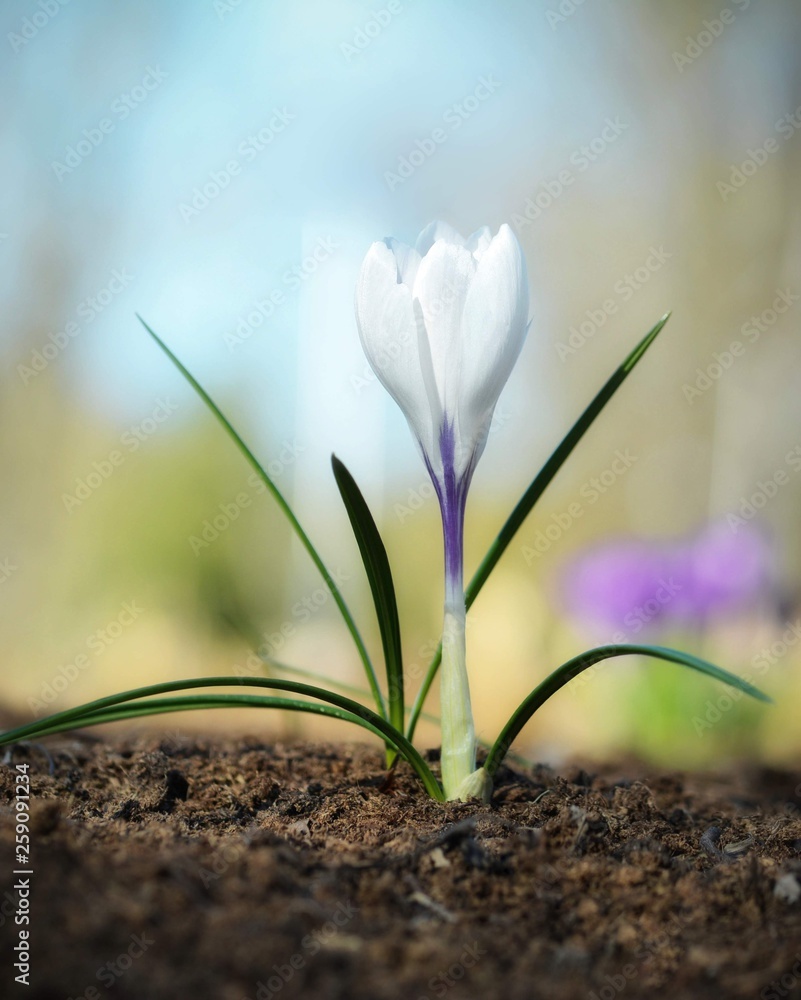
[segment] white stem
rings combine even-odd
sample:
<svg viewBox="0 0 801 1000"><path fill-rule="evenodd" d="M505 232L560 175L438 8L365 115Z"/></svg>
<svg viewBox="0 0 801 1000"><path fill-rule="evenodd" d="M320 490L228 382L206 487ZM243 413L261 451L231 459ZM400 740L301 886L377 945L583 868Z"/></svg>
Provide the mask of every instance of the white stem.
<svg viewBox="0 0 801 1000"><path fill-rule="evenodd" d="M440 691L442 726L441 770L444 790L448 800L459 799L461 786L475 771L476 744L466 664L465 620L466 616L463 592L460 586L457 594L453 591L457 588L447 587L442 643L443 647L440 675Z"/></svg>

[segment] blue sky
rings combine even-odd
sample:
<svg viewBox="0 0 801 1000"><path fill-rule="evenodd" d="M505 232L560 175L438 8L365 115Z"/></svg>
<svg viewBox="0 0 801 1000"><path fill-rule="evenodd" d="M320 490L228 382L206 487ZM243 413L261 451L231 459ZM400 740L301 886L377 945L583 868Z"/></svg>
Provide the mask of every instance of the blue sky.
<svg viewBox="0 0 801 1000"><path fill-rule="evenodd" d="M568 166L579 180L563 201L641 204L641 242L660 241L667 204L670 161L681 158L676 93L688 89L699 101L734 59L743 90L733 126L725 114L710 117L723 145L759 135L763 122L747 112L774 93L770 65L741 59L748 10L694 77L675 74L669 45L643 33L627 5L605 5L603 17L587 5L556 25L547 16L556 3L364 3L314 0L288 5L255 2L66 4L51 18L38 0L3 9L3 86L18 96L3 108L1 213L6 306L22 329L36 328L39 342L68 322L122 270L131 280L70 344L58 365L83 406L106 417L129 422L147 413L158 394L178 391L179 382L133 318L140 311L214 392L229 401L249 432L274 443L300 436L313 464L333 449L352 448L354 462L373 467L406 433L402 418L378 390L353 391L352 379L364 370L351 308L353 282L368 243L390 233L410 241L429 219L440 215L466 231L508 220L544 182ZM521 232L530 266L535 334L503 400L540 443L556 432L547 371L538 376L537 358L551 350L555 304L553 271L575 282L611 249L603 244L566 247L553 215L537 232ZM582 177L575 154L612 120L627 123L620 137ZM402 184L388 177L438 129L444 138ZM632 83L632 71L647 72L674 74L672 91L642 90ZM258 321L239 345L229 338L250 315ZM301 281L297 271L315 248L323 258ZM27 272L34 258L49 276L44 289ZM775 46L781 19L759 27ZM68 149L81 147L79 165L66 172ZM416 470L414 447L406 440L399 453ZM270 317L259 321L258 304L274 300ZM26 18L37 30L21 45ZM11 362L25 361L14 348L12 323Z"/></svg>

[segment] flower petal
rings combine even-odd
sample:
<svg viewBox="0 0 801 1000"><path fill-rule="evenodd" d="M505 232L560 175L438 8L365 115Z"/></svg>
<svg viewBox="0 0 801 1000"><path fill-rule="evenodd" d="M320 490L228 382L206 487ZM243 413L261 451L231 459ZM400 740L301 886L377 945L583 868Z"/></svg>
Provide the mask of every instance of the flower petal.
<svg viewBox="0 0 801 1000"><path fill-rule="evenodd" d="M433 222L419 236L416 250L392 238L372 245L363 263L356 291L356 314L362 345L373 370L404 412L435 481L454 480L466 491L475 464L483 451L494 407L522 347L527 330L528 288L522 251L510 227L503 225L494 239L486 226L466 239L444 222Z"/></svg>
<svg viewBox="0 0 801 1000"><path fill-rule="evenodd" d="M527 333L529 301L528 285L523 252L510 227L504 223L481 257L465 303L460 339L462 348L459 396L459 431L463 441L475 440L478 448L476 458L482 451L495 405L518 357Z"/></svg>
<svg viewBox="0 0 801 1000"><path fill-rule="evenodd" d="M463 246L441 240L437 241L423 258L417 272L414 288L414 298L419 302L430 348L434 375L445 420L455 420L460 390L460 368L463 351L461 340L462 315L476 267L471 253Z"/></svg>
<svg viewBox="0 0 801 1000"><path fill-rule="evenodd" d="M489 246L492 240L491 232L488 226L483 226L472 234L466 241L466 245L473 255L477 262Z"/></svg>
<svg viewBox="0 0 801 1000"><path fill-rule="evenodd" d="M416 248L421 257L426 255L437 240L444 240L450 244L465 246L465 241L461 234L444 221L438 220L429 224L419 235L416 244Z"/></svg>
<svg viewBox="0 0 801 1000"><path fill-rule="evenodd" d="M396 257L383 241L371 246L363 262L356 288L355 307L358 330L365 354L375 374L400 407L426 456L434 456L436 435L432 404L425 381L421 376L420 338L425 335L419 331L413 305L411 288L398 281Z"/></svg>
<svg viewBox="0 0 801 1000"><path fill-rule="evenodd" d="M398 280L412 288L414 284L415 276L421 260L421 256L416 249L394 238L390 237L384 241L394 255L397 267Z"/></svg>

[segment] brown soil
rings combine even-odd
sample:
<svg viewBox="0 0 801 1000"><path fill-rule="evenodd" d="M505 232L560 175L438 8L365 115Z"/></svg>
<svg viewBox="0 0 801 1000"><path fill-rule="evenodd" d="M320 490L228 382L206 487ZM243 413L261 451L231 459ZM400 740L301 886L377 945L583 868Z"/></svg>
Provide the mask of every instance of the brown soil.
<svg viewBox="0 0 801 1000"><path fill-rule="evenodd" d="M164 1000L270 998L526 998L755 998L801 997L801 900L791 901L801 887L801 801L798 775L762 770L717 777L621 768L502 771L492 806L430 802L404 765L387 788L380 750L356 745L265 745L256 740L117 737L101 740L87 736L58 737L41 746L16 746L0 767L3 803L0 830L0 997ZM15 988L12 946L16 943L12 803L16 763L30 762L32 778L31 986Z"/></svg>

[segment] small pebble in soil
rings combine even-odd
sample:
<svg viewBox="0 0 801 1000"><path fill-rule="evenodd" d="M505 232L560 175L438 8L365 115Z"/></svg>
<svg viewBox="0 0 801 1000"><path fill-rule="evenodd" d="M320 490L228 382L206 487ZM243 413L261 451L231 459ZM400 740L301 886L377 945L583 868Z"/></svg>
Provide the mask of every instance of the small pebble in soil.
<svg viewBox="0 0 801 1000"><path fill-rule="evenodd" d="M777 878L774 888L774 896L778 899L786 903L791 904L797 903L801 897L801 885L796 876L790 873L786 873Z"/></svg>

